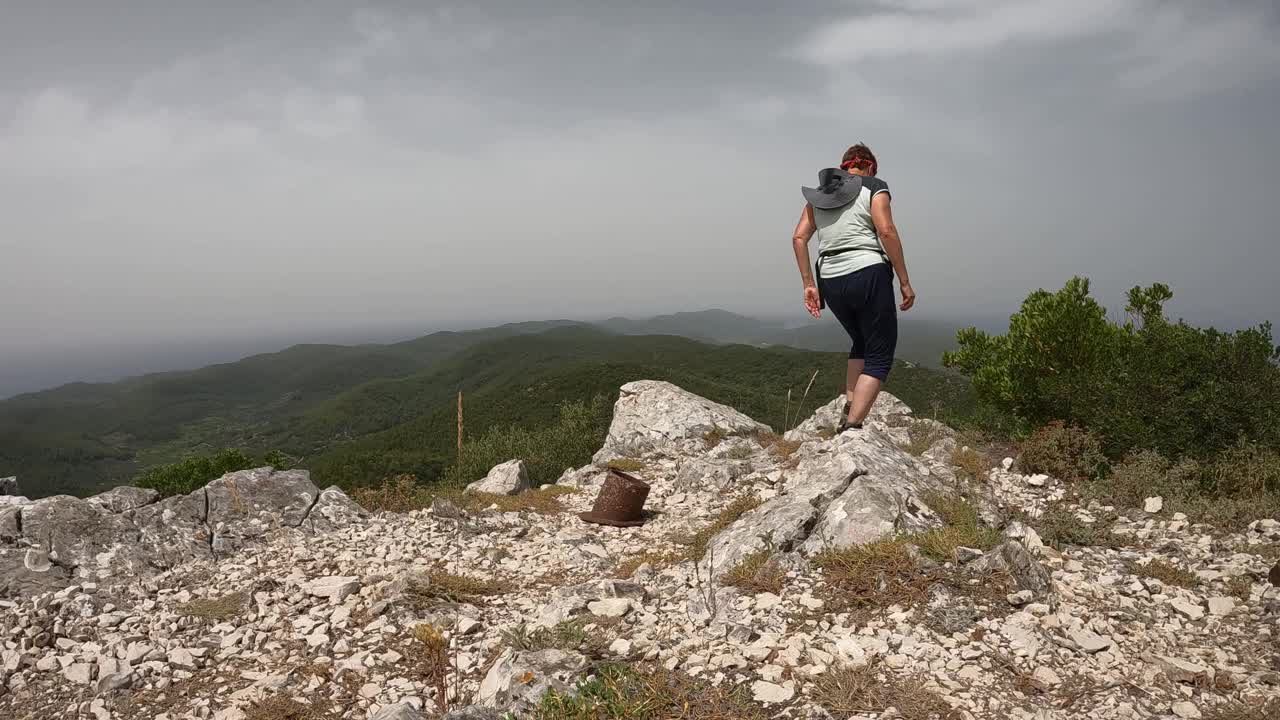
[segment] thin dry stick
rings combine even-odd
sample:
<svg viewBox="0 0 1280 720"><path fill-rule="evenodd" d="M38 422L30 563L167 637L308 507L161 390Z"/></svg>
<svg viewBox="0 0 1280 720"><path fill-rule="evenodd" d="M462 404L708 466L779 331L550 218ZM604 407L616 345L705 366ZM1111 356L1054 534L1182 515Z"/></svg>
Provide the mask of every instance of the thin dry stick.
<svg viewBox="0 0 1280 720"><path fill-rule="evenodd" d="M786 407L784 411L784 422L783 427L790 427L790 407L792 396L792 392L790 388L788 388L786 398Z"/></svg>
<svg viewBox="0 0 1280 720"><path fill-rule="evenodd" d="M795 419L798 421L801 416L804 403L807 397L819 371L818 369L815 369L805 389L805 391L797 407L797 414Z"/></svg>
<svg viewBox="0 0 1280 720"><path fill-rule="evenodd" d="M463 393L459 390L457 398L457 450L460 455L462 450L463 440Z"/></svg>

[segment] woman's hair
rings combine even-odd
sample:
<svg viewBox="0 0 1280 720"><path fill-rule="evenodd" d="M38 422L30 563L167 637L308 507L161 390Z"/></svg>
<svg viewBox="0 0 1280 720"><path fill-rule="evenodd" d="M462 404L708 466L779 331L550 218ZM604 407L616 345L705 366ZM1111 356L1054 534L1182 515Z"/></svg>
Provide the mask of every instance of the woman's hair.
<svg viewBox="0 0 1280 720"><path fill-rule="evenodd" d="M857 143L846 150L842 158L841 167L846 170L855 167L873 176L877 175L878 163L874 154L865 143Z"/></svg>

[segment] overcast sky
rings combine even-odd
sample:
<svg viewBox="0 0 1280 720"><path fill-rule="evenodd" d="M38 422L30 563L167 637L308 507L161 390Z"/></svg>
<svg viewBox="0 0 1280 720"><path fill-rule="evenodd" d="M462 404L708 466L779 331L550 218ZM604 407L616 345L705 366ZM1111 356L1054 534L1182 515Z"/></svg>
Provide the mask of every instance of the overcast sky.
<svg viewBox="0 0 1280 720"><path fill-rule="evenodd" d="M880 2L575 2L355 3L167 0L90 2L0 0L0 357L116 345L421 324L423 330L506 320L646 313L717 307L759 314L804 314L789 239L803 200L798 190L857 140L872 145L891 190L921 311L957 316L1010 313L1029 290L1087 274L1113 307L1129 284L1171 283L1178 315L1231 325L1280 318L1280 182L1280 12L1271 0L1205 3L1194 0L899 0Z"/></svg>

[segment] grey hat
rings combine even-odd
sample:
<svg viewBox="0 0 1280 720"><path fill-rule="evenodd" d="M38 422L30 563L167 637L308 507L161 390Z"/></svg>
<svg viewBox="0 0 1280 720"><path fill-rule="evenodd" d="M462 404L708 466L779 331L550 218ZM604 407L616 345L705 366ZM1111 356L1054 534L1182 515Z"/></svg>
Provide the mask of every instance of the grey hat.
<svg viewBox="0 0 1280 720"><path fill-rule="evenodd" d="M818 172L819 182L819 188L802 187L802 192L807 202L815 208L824 209L834 209L842 207L848 204L858 197L862 186L861 176L854 175L838 168L826 168Z"/></svg>

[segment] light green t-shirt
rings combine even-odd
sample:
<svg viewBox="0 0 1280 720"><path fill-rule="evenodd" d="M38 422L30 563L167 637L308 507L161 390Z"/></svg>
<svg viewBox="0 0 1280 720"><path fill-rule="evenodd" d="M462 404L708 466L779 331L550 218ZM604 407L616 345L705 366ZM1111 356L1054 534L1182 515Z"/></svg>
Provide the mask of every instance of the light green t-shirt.
<svg viewBox="0 0 1280 720"><path fill-rule="evenodd" d="M829 210L814 208L813 214L817 230L819 253L850 248L848 252L821 259L821 277L826 278L841 276L887 260L871 217L871 200L876 195L889 192L887 184L878 178L863 176L861 192L853 201L843 207Z"/></svg>

